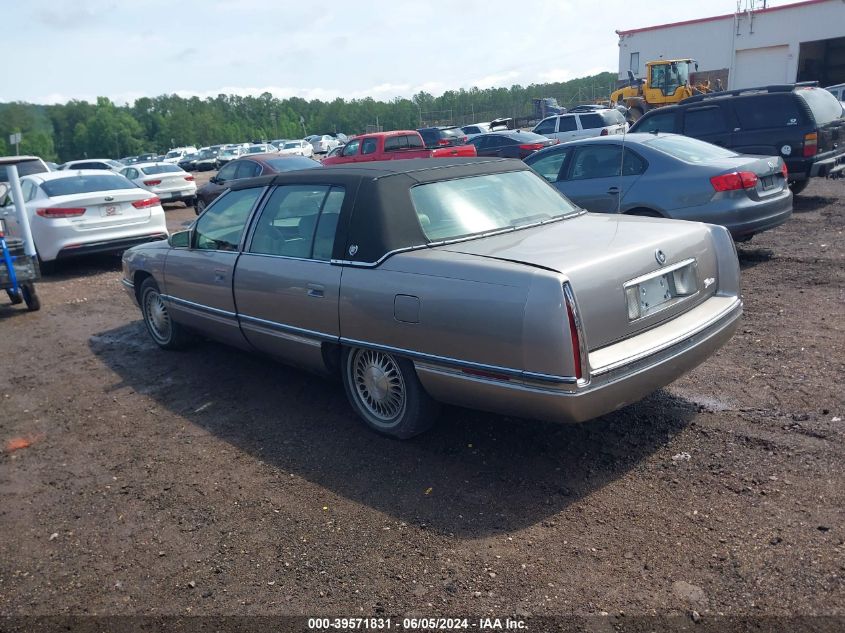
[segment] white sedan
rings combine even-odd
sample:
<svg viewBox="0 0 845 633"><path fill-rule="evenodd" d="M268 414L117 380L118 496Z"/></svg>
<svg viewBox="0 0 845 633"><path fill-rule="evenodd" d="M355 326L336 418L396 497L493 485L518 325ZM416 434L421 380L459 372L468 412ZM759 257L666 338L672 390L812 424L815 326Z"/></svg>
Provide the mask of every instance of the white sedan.
<svg viewBox="0 0 845 633"><path fill-rule="evenodd" d="M304 140L297 140L293 141L286 141L278 152L281 155L299 155L307 157L312 157L314 153L312 145Z"/></svg>
<svg viewBox="0 0 845 633"><path fill-rule="evenodd" d="M40 173L21 178L21 187L36 249L43 267L58 259L91 253L120 251L140 243L167 238L168 234L164 214L159 198L147 190L138 187L121 175L100 170L82 170ZM0 207L0 215L5 221L8 234L17 237L22 236L13 205L9 200L9 206Z"/></svg>
<svg viewBox="0 0 845 633"><path fill-rule="evenodd" d="M187 206L193 206L195 199L197 188L194 176L186 172L177 165L166 163L144 163L125 167L120 173L138 186L154 193L163 201L168 202L184 201Z"/></svg>

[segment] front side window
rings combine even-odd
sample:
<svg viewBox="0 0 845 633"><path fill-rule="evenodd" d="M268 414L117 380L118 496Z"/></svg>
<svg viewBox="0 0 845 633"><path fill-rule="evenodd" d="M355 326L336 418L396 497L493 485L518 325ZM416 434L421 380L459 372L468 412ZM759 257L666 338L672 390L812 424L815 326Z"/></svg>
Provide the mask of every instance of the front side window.
<svg viewBox="0 0 845 633"><path fill-rule="evenodd" d="M419 222L428 241L441 241L506 229L513 229L559 218L578 212L575 206L530 170L484 175L417 185L411 189L411 196Z"/></svg>
<svg viewBox="0 0 845 633"><path fill-rule="evenodd" d="M226 165L218 172L217 176L217 180L222 183L230 180L234 179L238 167L238 163L232 162Z"/></svg>
<svg viewBox="0 0 845 633"><path fill-rule="evenodd" d="M543 135L547 134L551 134L555 132L555 128L556 118L547 118L539 123L534 130L535 133Z"/></svg>
<svg viewBox="0 0 845 633"><path fill-rule="evenodd" d="M357 154L360 144L360 140L354 139L347 143L341 153L345 157L351 156Z"/></svg>
<svg viewBox="0 0 845 633"><path fill-rule="evenodd" d="M253 253L307 259L329 260L331 256L335 232L344 194L343 188L320 185L287 185L277 187L268 200L257 222L249 252Z"/></svg>
<svg viewBox="0 0 845 633"><path fill-rule="evenodd" d="M194 240L195 249L206 250L237 251L247 221L251 211L264 189L259 187L229 191L215 201L196 222Z"/></svg>

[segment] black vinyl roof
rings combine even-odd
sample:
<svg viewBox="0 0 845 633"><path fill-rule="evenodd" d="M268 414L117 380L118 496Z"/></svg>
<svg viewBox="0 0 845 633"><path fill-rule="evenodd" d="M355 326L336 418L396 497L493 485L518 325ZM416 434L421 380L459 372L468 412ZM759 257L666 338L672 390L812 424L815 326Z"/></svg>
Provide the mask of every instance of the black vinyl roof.
<svg viewBox="0 0 845 633"><path fill-rule="evenodd" d="M419 184L497 173L530 170L521 160L492 158L438 158L434 159L411 159L353 164L286 172L274 175L242 180L232 184L231 189L238 190L247 188L293 184L331 185L344 187L346 194L338 224L333 259L364 265L377 263L390 252L429 243L421 227L410 197L410 189Z"/></svg>

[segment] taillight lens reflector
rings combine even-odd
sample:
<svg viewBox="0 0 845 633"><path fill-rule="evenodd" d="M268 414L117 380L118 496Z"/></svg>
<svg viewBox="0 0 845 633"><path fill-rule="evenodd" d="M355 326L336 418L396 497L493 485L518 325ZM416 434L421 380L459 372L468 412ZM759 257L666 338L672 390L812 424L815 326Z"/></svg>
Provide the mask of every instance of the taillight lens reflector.
<svg viewBox="0 0 845 633"><path fill-rule="evenodd" d="M757 175L752 172L746 171L741 172L734 172L717 176L711 177L710 181L715 191L719 192L746 189L756 187L758 180Z"/></svg>
<svg viewBox="0 0 845 633"><path fill-rule="evenodd" d="M194 181L195 179L195 177L191 175L189 175L184 177L184 179L187 181Z"/></svg>
<svg viewBox="0 0 845 633"><path fill-rule="evenodd" d="M154 179L152 180L147 180L143 181L145 185L149 186L153 186L161 184L162 181L159 179Z"/></svg>
<svg viewBox="0 0 845 633"><path fill-rule="evenodd" d="M56 218L77 217L83 215L87 209L83 208L64 208L55 207L51 208L41 208L36 210L36 215L47 218Z"/></svg>
<svg viewBox="0 0 845 633"><path fill-rule="evenodd" d="M804 139L803 156L806 157L810 157L816 155L818 148L818 136L817 132L813 132L805 135Z"/></svg>
<svg viewBox="0 0 845 633"><path fill-rule="evenodd" d="M160 199L157 197L154 197L146 199L132 202L132 206L138 209L148 208L160 204Z"/></svg>
<svg viewBox="0 0 845 633"><path fill-rule="evenodd" d="M541 143L531 143L529 144L523 144L519 145L520 149L528 151L535 151L543 148L545 144Z"/></svg>
<svg viewBox="0 0 845 633"><path fill-rule="evenodd" d="M781 164L781 172L784 179L788 179L788 169L785 163L785 162Z"/></svg>
<svg viewBox="0 0 845 633"><path fill-rule="evenodd" d="M609 134L608 129L604 128L603 128L600 133L600 136L606 136Z"/></svg>

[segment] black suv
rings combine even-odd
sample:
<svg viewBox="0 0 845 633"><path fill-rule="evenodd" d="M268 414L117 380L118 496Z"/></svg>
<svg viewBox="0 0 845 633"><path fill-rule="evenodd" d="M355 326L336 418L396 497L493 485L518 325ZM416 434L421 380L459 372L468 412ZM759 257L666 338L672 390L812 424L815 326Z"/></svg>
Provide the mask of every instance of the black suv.
<svg viewBox="0 0 845 633"><path fill-rule="evenodd" d="M841 175L845 169L845 112L837 99L826 90L807 84L788 84L699 95L688 98L676 105L663 107L648 112L633 125L631 132L672 132L686 135L747 154L781 156L787 165L792 192L798 194L809 184L809 178Z"/></svg>
<svg viewBox="0 0 845 633"><path fill-rule="evenodd" d="M433 149L440 147L463 145L467 143L467 136L460 127L454 126L440 126L434 127L422 128L417 130L422 137L426 148Z"/></svg>

